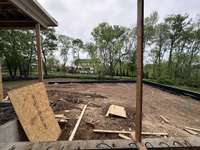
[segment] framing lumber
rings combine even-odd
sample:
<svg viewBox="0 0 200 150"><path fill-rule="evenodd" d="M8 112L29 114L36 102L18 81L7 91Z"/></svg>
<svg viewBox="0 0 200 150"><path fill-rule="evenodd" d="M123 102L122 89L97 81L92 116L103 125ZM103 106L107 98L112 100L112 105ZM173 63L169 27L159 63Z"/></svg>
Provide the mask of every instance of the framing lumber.
<svg viewBox="0 0 200 150"><path fill-rule="evenodd" d="M143 43L144 39L144 0L138 0L137 3L137 53L137 61L136 59L137 65L137 73L136 90L136 132L135 137L136 135L136 140L137 142L141 142L142 138L141 134L142 130L142 112L143 94L143 51L144 45L143 47L144 41Z"/></svg>
<svg viewBox="0 0 200 150"><path fill-rule="evenodd" d="M1 62L1 58L0 60L0 101L4 100L3 99L3 88L2 75Z"/></svg>
<svg viewBox="0 0 200 150"><path fill-rule="evenodd" d="M200 129L188 127L185 127L185 129L194 130L192 131L200 132Z"/></svg>
<svg viewBox="0 0 200 150"><path fill-rule="evenodd" d="M135 132L131 131L124 131L110 130L104 130L94 129L93 132L97 133L101 133L116 134L128 134L135 135ZM168 136L168 133L163 133L165 132L159 133L145 132L141 132L142 135L151 136Z"/></svg>
<svg viewBox="0 0 200 150"><path fill-rule="evenodd" d="M79 126L83 116L87 107L87 105L85 105L81 113L81 115L80 115L78 120L72 132L72 133L69 138L69 141L72 141L73 140Z"/></svg>
<svg viewBox="0 0 200 150"><path fill-rule="evenodd" d="M184 130L192 135L199 135L199 133L197 133L197 132L190 129L188 129L184 128Z"/></svg>
<svg viewBox="0 0 200 150"><path fill-rule="evenodd" d="M42 57L41 43L40 30L40 24L37 24L36 27L36 44L37 52L38 66L37 64L38 72L38 78L40 82L43 82L43 72Z"/></svg>

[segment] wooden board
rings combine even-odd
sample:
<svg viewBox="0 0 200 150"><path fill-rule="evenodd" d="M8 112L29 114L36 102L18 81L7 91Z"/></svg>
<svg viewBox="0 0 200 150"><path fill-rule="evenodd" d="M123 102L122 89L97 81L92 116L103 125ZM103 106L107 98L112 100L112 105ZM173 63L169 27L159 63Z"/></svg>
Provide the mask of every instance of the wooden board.
<svg viewBox="0 0 200 150"><path fill-rule="evenodd" d="M38 83L29 86L10 91L8 94L11 100L13 106L20 122L28 138L31 142L52 141L53 141L57 140L61 132L61 130L54 116L54 114L49 104L48 98L45 86L43 83Z"/></svg>
<svg viewBox="0 0 200 150"><path fill-rule="evenodd" d="M124 131L110 130L105 130L95 129L92 131L96 133L100 133L115 134L132 134L132 135L136 133L132 131ZM168 136L168 133L160 133L146 132L142 132L142 135L149 136Z"/></svg>
<svg viewBox="0 0 200 150"><path fill-rule="evenodd" d="M110 114L113 115L125 118L127 118L126 112L124 107L115 105L111 105L109 108L108 112L107 112L106 116L107 118Z"/></svg>

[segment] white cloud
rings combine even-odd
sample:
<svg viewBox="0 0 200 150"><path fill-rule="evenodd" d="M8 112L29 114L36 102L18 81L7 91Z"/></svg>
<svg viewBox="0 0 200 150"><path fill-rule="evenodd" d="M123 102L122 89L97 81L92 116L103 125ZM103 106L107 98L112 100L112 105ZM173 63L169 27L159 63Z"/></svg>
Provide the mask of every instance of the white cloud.
<svg viewBox="0 0 200 150"><path fill-rule="evenodd" d="M74 37L83 39L88 41L92 38L90 34L93 28L102 22L107 22L113 24L117 24L126 26L130 26L136 23L136 12L137 0L38 0L47 10L59 23L59 27L56 29L59 33ZM154 10L158 11L161 19L165 17L166 15L174 13L189 13L193 18L197 15L199 11L200 1L198 0L145 0L145 16L149 15Z"/></svg>

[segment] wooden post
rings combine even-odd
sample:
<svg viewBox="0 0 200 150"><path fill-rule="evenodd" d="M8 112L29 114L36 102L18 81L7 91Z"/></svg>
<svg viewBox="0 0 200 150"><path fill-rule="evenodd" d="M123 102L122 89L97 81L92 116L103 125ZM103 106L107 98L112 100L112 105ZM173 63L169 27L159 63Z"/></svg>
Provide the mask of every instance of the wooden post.
<svg viewBox="0 0 200 150"><path fill-rule="evenodd" d="M136 131L135 138L137 142L141 142L142 136L141 138L142 128L142 110L143 92L143 52L144 44L143 46L144 40L144 0L138 0L137 3L137 61L136 59L137 65L137 74L136 91Z"/></svg>
<svg viewBox="0 0 200 150"><path fill-rule="evenodd" d="M41 83L43 80L43 71L42 56L41 44L40 29L40 24L37 24L36 27L36 45L37 53L38 63L37 67L38 71L38 78Z"/></svg>
<svg viewBox="0 0 200 150"><path fill-rule="evenodd" d="M3 100L3 86L2 79L2 75L1 62L1 57L0 59L0 101Z"/></svg>

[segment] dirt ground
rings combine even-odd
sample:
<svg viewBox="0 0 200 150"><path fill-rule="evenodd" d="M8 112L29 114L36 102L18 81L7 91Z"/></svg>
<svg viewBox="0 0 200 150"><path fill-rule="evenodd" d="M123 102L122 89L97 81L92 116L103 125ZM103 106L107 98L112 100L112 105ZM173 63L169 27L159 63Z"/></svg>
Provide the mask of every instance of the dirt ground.
<svg viewBox="0 0 200 150"><path fill-rule="evenodd" d="M68 123L64 124L60 124L63 132L60 137L60 140L67 140L71 132L74 127L84 105L88 103L88 106L85 113L74 140L103 139L119 139L118 135L114 134L99 134L93 133L93 129L116 130L126 130L128 131L135 130L135 88L135 84L78 84L72 83L70 84L58 84L50 85L46 84L48 94L51 105L53 109L56 114L63 113L65 109L70 111L64 114L69 119ZM166 132L172 137L179 137L192 136L182 129L186 126L196 128L200 128L200 102L188 97L174 95L164 91L145 85L144 88L144 96L143 119L143 131L148 132ZM106 113L108 109L111 104L119 105L125 107L127 114L127 119L111 116L113 117L105 117ZM163 123L160 118L160 114L164 116L170 120L170 124Z"/></svg>

